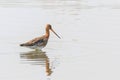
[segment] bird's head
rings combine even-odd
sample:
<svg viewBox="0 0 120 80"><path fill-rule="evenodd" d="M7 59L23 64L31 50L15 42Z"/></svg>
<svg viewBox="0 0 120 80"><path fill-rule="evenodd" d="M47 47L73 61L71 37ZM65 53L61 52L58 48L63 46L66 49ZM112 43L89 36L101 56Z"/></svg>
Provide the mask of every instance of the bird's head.
<svg viewBox="0 0 120 80"><path fill-rule="evenodd" d="M51 25L49 24L47 24L46 27L46 31L47 31L51 30L57 37L61 39L59 35L53 30Z"/></svg>

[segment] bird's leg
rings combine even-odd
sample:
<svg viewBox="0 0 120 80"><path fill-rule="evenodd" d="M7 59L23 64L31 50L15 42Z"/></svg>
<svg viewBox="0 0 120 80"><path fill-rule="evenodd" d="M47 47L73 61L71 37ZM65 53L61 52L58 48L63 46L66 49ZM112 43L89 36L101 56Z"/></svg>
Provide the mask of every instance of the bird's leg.
<svg viewBox="0 0 120 80"><path fill-rule="evenodd" d="M42 50L40 49L35 49L36 52L42 52Z"/></svg>

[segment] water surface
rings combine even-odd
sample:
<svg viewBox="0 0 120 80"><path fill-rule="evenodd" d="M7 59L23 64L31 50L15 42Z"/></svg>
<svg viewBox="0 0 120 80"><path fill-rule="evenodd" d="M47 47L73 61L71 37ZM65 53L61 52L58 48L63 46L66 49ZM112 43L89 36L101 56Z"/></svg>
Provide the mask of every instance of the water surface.
<svg viewBox="0 0 120 80"><path fill-rule="evenodd" d="M120 68L119 70L120 64L119 62L120 58L119 52L120 54L120 27L119 29L120 13L119 6L120 2L116 0L112 0L108 2L108 0L104 0L99 1L93 0L87 1L89 0L51 0L53 1L45 0L29 0L31 1L23 0L19 1L15 0L9 0L11 1L4 0L0 0L0 22L1 20L0 27L0 35L1 39L0 44L0 62L1 66L0 71L0 79L3 80L49 80L47 79L54 80L76 80L74 79L81 80L119 80ZM43 50L43 52L36 52L33 50L25 48L20 48L19 44L27 41L38 36L41 36L45 32L44 28L46 23L50 23L55 31L63 38L59 40L52 32L49 41L47 45Z"/></svg>

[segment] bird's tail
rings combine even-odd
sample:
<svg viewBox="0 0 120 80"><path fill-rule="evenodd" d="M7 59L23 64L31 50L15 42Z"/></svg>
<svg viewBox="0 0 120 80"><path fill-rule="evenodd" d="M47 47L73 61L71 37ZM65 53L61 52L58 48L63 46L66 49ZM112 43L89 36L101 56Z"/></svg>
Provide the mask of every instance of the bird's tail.
<svg viewBox="0 0 120 80"><path fill-rule="evenodd" d="M23 44L20 44L20 46L25 46L24 42Z"/></svg>

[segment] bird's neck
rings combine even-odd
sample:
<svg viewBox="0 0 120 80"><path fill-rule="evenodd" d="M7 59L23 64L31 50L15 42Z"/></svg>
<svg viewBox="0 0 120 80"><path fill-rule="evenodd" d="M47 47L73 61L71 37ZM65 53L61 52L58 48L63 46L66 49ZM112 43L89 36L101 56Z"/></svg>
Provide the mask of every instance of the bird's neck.
<svg viewBox="0 0 120 80"><path fill-rule="evenodd" d="M50 33L49 30L46 30L46 35L45 33L46 38L49 38Z"/></svg>

